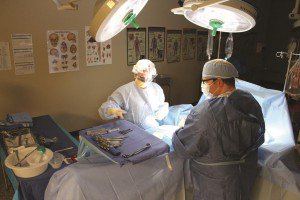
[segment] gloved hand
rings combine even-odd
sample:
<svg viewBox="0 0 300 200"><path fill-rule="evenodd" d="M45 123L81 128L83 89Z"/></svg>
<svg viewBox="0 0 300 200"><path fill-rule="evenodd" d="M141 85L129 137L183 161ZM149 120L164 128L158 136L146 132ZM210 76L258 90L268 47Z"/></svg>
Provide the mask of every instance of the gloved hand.
<svg viewBox="0 0 300 200"><path fill-rule="evenodd" d="M124 119L123 114L126 114L127 112L121 109L117 108L108 108L107 110L107 114L110 115L114 115L115 118Z"/></svg>

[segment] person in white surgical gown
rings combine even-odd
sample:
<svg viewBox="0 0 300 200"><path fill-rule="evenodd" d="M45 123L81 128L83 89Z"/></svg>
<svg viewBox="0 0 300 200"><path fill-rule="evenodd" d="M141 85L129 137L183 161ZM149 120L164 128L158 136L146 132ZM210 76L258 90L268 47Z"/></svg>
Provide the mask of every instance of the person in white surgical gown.
<svg viewBox="0 0 300 200"><path fill-rule="evenodd" d="M106 102L104 102L98 110L101 118L107 120L115 118L124 119L129 121L135 124L144 129L154 128L159 126L158 121L163 119L168 113L169 108L169 104L165 101L165 97L162 88L157 84L153 82L153 80L157 74L155 66L153 62L147 59L142 59L137 62L133 67L132 71L134 74L134 81L128 83L120 87L111 94Z"/></svg>

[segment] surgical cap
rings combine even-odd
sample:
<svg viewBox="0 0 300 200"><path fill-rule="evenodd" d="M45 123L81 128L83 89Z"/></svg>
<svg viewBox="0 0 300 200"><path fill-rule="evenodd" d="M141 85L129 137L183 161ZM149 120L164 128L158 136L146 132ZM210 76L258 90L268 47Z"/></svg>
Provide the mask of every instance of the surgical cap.
<svg viewBox="0 0 300 200"><path fill-rule="evenodd" d="M206 62L203 68L202 74L202 78L227 78L238 77L238 72L234 66L234 65L227 61L222 59L216 59Z"/></svg>
<svg viewBox="0 0 300 200"><path fill-rule="evenodd" d="M147 72L150 75L157 75L156 69L154 63L151 61L147 59L142 59L138 61L133 67L132 72L135 74Z"/></svg>

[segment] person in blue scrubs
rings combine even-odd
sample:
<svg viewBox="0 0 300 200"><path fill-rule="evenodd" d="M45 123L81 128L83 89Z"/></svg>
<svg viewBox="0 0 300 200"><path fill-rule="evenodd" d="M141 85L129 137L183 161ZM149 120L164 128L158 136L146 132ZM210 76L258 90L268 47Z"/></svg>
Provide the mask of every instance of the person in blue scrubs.
<svg viewBox="0 0 300 200"><path fill-rule="evenodd" d="M238 72L232 64L222 59L216 59L206 62L203 68L201 89L207 100L200 103L191 110L183 127L175 132L172 141L175 151L178 155L185 158L189 165L189 169L193 190L192 198L196 200L232 200L249 199L252 187L254 183L257 171L257 162L258 160L257 149L264 141L265 126L262 111L260 106L253 96L249 92L235 89L235 78L238 77Z"/></svg>

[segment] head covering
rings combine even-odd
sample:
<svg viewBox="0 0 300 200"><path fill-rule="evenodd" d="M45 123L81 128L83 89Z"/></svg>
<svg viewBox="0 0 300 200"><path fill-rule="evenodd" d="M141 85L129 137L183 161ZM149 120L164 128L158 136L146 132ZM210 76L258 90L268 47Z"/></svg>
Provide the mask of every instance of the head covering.
<svg viewBox="0 0 300 200"><path fill-rule="evenodd" d="M133 67L132 72L135 74L147 72L151 75L157 75L156 69L154 63L151 61L147 59L142 59L138 61Z"/></svg>
<svg viewBox="0 0 300 200"><path fill-rule="evenodd" d="M234 65L227 61L223 59L215 59L207 62L204 65L202 73L202 78L234 78L238 77L238 72L234 66Z"/></svg>
<svg viewBox="0 0 300 200"><path fill-rule="evenodd" d="M153 62L147 59L140 59L133 67L132 72L135 74L141 73L145 73L146 75L145 80L141 80L144 82L152 82L155 77L156 77L157 73L155 66Z"/></svg>

